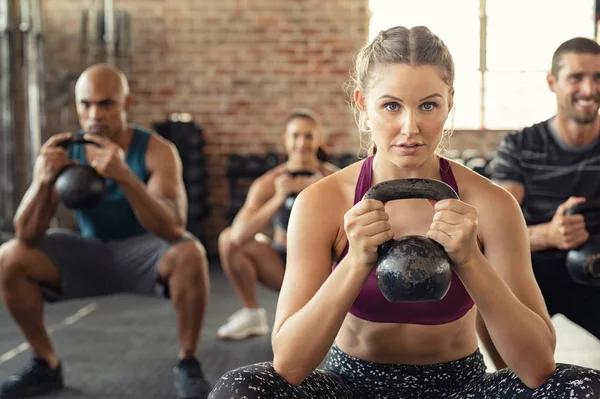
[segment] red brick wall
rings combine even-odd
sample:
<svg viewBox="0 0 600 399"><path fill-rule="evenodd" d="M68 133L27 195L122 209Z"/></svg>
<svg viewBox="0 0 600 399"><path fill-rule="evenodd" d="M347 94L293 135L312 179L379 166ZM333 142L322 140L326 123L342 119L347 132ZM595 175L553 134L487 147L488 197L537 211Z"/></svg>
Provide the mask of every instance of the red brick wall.
<svg viewBox="0 0 600 399"><path fill-rule="evenodd" d="M227 156L232 153L260 153L280 149L279 136L286 113L296 107L314 108L321 114L328 137L328 146L333 152L358 151L356 128L343 89L355 53L367 38L368 10L367 0L226 0L210 1L188 0L114 0L115 8L129 11L133 16L133 53L129 75L136 102L131 115L133 122L150 127L173 112L189 112L204 129L209 168L210 201L213 211L205 226L207 247L214 253L217 234L225 227L224 210L227 204L228 190L224 174ZM72 101L63 110L61 123L57 97L57 81L68 72L77 75L89 62L81 56L80 29L81 11L102 1L43 0L46 88L47 96L56 99L45 108L48 119L46 134L77 127Z"/></svg>

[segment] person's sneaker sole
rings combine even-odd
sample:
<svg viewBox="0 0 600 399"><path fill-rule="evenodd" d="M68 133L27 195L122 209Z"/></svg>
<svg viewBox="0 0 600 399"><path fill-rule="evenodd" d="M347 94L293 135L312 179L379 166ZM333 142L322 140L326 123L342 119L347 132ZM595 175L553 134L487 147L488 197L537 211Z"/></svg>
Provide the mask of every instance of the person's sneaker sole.
<svg viewBox="0 0 600 399"><path fill-rule="evenodd" d="M270 332L268 327L255 327L253 328L249 328L239 332L235 333L217 333L218 337L225 340L240 340L248 338L254 336L261 336L266 335Z"/></svg>

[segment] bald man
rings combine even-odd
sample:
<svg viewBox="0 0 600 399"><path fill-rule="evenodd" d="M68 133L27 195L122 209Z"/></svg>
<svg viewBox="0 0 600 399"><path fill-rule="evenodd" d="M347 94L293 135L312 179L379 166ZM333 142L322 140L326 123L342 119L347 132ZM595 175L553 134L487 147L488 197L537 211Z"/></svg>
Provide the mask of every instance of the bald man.
<svg viewBox="0 0 600 399"><path fill-rule="evenodd" d="M32 182L17 211L14 220L16 238L0 246L0 292L3 302L32 348L32 359L25 369L0 385L0 398L16 398L44 394L64 388L61 363L45 328L43 318L43 303L69 299L125 293L160 296L171 299L176 312L180 349L174 371L176 393L179 398L205 398L211 388L204 378L196 353L209 290L207 258L203 245L186 230L187 199L182 178L181 161L175 146L155 133L129 124L127 117L132 101L127 80L121 72L107 65L92 65L83 72L76 84L75 94L82 135L100 145L75 145L66 150L58 144L72 137L71 133L56 134L44 144L36 161ZM79 232L48 228L59 204L54 184L61 169L76 162L90 165L106 178L108 190L106 200L93 209L73 211Z"/></svg>

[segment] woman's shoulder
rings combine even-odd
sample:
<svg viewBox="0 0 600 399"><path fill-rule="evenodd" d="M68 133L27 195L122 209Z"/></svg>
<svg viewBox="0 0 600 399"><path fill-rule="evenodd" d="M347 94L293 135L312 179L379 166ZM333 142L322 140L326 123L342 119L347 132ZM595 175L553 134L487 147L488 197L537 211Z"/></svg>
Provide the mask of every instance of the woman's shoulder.
<svg viewBox="0 0 600 399"><path fill-rule="evenodd" d="M334 165L335 171L314 183L302 191L299 197L303 197L303 202L323 204L323 208L338 208L347 202L348 193L354 193L354 189L356 185L361 166L363 161L359 161L342 169L338 169Z"/></svg>

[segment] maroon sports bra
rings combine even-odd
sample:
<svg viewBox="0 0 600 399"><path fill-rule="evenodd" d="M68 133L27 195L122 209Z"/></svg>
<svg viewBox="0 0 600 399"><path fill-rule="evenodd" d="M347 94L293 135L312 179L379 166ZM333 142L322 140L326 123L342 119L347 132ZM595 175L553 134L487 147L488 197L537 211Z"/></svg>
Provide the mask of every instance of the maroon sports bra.
<svg viewBox="0 0 600 399"><path fill-rule="evenodd" d="M377 286L375 269L373 269L357 298L350 309L350 313L359 318L369 321L383 323L400 323L433 325L444 324L461 318L473 307L474 303L461 281L453 270L452 275L451 287L445 297L439 301L396 303L389 302L383 295ZM354 199L354 204L359 202L372 185L372 175L373 155L364 161L358 179ZM458 188L450 166L447 160L439 157L441 180L452 187L458 193ZM333 270L348 252L349 243L347 243L338 261L334 265Z"/></svg>

